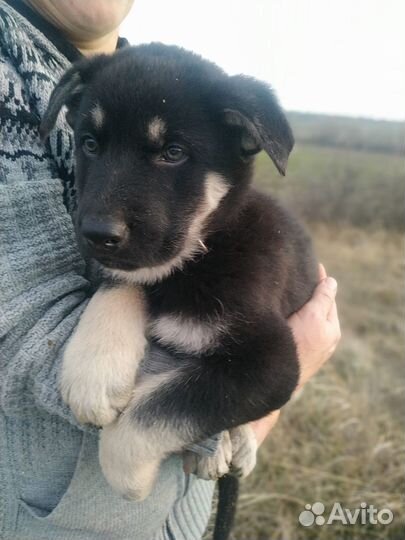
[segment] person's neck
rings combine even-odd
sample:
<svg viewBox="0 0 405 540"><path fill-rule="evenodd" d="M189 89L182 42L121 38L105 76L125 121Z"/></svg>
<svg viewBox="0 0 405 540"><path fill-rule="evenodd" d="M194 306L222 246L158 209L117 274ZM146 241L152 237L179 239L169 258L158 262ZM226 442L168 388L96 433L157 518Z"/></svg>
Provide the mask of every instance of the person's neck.
<svg viewBox="0 0 405 540"><path fill-rule="evenodd" d="M71 38L70 36L66 36L69 41L85 56L90 56L103 53L106 54L110 54L114 52L117 47L118 35L118 29L110 33L97 39L79 41Z"/></svg>
<svg viewBox="0 0 405 540"><path fill-rule="evenodd" d="M73 30L67 22L62 20L58 11L59 10L46 10L42 8L40 4L36 3L32 0L23 0L24 3L59 30L64 37L85 56L90 56L98 54L111 54L116 50L119 34L119 29L117 28L108 34L96 38L90 35L79 38L73 35Z"/></svg>

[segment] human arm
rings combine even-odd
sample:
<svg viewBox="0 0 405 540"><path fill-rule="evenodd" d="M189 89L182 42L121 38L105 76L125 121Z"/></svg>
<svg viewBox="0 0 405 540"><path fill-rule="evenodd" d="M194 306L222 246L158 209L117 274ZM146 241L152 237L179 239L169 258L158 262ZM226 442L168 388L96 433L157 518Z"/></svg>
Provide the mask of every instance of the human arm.
<svg viewBox="0 0 405 540"><path fill-rule="evenodd" d="M64 344L72 333L87 303L88 283L84 276L84 263L77 249L72 220L63 203L63 186L52 151L58 143L62 150L67 150L66 143L69 137L66 125L61 124L50 145L46 148L39 139L39 115L28 95L27 84L8 59L4 57L0 64L0 79L8 83L0 87L0 149L0 258L1 262L0 283L0 371L1 405L4 411L11 414L37 405L74 423L74 418L61 400L57 382ZM43 78L44 90L49 81Z"/></svg>

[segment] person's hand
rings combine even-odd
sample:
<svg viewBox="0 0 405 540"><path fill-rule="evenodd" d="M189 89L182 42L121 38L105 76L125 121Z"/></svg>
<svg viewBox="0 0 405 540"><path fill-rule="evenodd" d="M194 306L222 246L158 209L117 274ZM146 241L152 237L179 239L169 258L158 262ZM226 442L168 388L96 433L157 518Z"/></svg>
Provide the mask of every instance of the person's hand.
<svg viewBox="0 0 405 540"><path fill-rule="evenodd" d="M300 376L298 388L302 387L320 368L332 355L341 337L340 327L335 299L337 288L337 283L335 279L327 276L324 266L319 264L319 273L320 281L311 299L297 312L287 320L291 328L297 345L297 349L300 365Z"/></svg>
<svg viewBox="0 0 405 540"><path fill-rule="evenodd" d="M332 355L341 337L340 328L335 299L337 288L336 280L327 276L324 266L319 264L319 275L320 281L311 299L297 312L292 315L288 320L296 342L300 366L300 377L297 389L301 388L320 368ZM278 420L280 411L275 411L266 417L250 424L260 445Z"/></svg>

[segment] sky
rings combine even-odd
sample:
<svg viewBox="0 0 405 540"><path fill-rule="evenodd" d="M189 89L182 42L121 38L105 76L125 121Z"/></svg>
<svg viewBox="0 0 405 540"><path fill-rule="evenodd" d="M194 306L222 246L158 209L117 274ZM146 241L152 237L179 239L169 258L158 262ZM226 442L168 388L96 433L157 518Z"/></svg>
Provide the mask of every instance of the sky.
<svg viewBox="0 0 405 540"><path fill-rule="evenodd" d="M169 44L175 44L194 51L215 62L230 74L244 73L268 82L276 91L283 106L288 110L399 120L405 120L405 0L156 0L135 0L134 6L121 28L121 34L134 44L158 41Z"/></svg>

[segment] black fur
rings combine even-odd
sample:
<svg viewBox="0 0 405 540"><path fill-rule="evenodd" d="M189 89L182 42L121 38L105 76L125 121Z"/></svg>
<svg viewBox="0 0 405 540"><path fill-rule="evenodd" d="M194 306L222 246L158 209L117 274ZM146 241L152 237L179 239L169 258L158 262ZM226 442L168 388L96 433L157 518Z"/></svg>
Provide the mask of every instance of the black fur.
<svg viewBox="0 0 405 540"><path fill-rule="evenodd" d="M204 225L200 235L207 251L195 255L162 280L145 285L151 318L173 314L199 321L226 321L226 329L211 349L193 355L173 346L173 381L133 411L133 420L150 426L158 419L178 431L186 425L192 440L199 440L226 429L260 418L286 403L297 385L299 370L295 342L285 319L310 298L317 280L317 269L309 238L295 219L270 197L251 189L253 155L264 148L279 171L284 174L288 156L293 146L291 130L270 88L256 80L241 76L229 77L215 65L179 48L154 44L127 49L110 57L104 56L78 63L64 77L55 91L41 128L44 138L52 127L62 103L68 105L68 119L74 129L77 149L77 181L79 196L77 227L79 241L87 256L96 258L104 267L129 271L160 265L174 258L182 249L191 223L204 199L205 178L212 173L220 174L230 189ZM174 142L184 148L186 159L181 164L171 164L163 159L165 148ZM151 142L147 135L147 127L156 116L164 121L166 128L162 141ZM89 158L83 148L83 141L89 133L98 143L97 154ZM105 117L100 128L95 127L90 114L96 103L100 105ZM85 235L89 228L97 235L113 239L108 243L90 243Z"/></svg>
<svg viewBox="0 0 405 540"><path fill-rule="evenodd" d="M316 269L312 259L309 241L295 221L271 199L252 190L246 197L245 206L236 219L225 229L213 233L206 239L207 253L185 264L182 272L177 272L162 282L147 287L152 318L162 314L181 311L182 315L203 319L218 314L231 320L232 330L213 351L197 358L184 354L180 364L186 375L170 387L168 395L160 394L155 403L148 402L139 414L143 418L148 418L145 408L158 408L162 416L169 418L193 417L193 421L205 436L251 421L281 407L289 398L297 383L298 373L295 345L285 319L309 299L316 281ZM215 396L215 400L207 395L207 387ZM180 368L177 361L173 368Z"/></svg>

